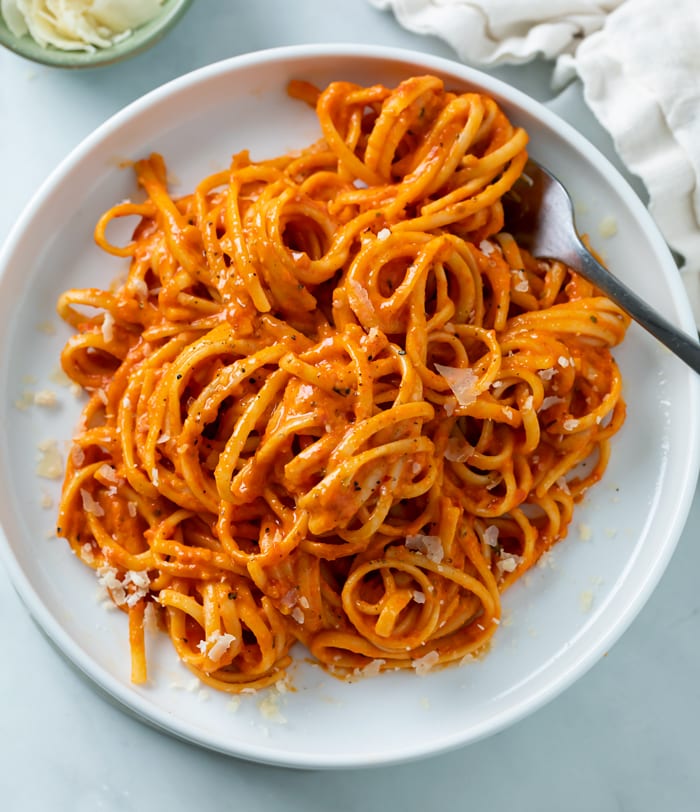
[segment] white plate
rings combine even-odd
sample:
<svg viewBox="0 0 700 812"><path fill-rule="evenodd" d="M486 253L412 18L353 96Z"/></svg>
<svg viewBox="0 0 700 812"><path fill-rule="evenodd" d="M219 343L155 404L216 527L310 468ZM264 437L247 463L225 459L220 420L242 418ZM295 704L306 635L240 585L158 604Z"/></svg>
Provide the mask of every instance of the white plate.
<svg viewBox="0 0 700 812"><path fill-rule="evenodd" d="M37 444L46 438L67 439L78 416L79 404L67 389L60 390L60 408L18 410L14 404L25 389L59 388L48 381L69 330L53 315L56 298L67 286L106 285L123 269L119 261L102 254L91 242L95 218L110 205L134 193L132 173L118 168L118 162L161 151L183 193L205 174L227 165L231 153L250 146L254 157L268 157L309 142L319 134L313 113L284 94L288 79L303 78L321 85L335 79L392 84L409 75L428 72L445 75L453 86L476 86L500 99L513 119L531 132L531 152L558 174L587 213L580 222L596 239L599 220L612 215L618 222L618 236L598 243L614 271L670 318L692 332L694 322L674 263L645 209L610 164L577 133L531 99L493 79L445 60L397 50L342 45L290 48L248 55L204 68L155 91L112 118L75 150L40 190L13 231L0 259L0 342L2 454L0 465L0 519L7 539L0 546L16 586L37 621L69 658L107 693L143 719L178 736L222 752L264 762L303 767L359 766L402 761L470 742L503 728L555 696L601 657L634 618L662 574L686 519L698 472L700 396L699 379L635 325L617 355L624 375L629 419L616 439L608 473L577 510L570 537L553 552L553 568L537 568L505 596L505 611L512 621L499 630L493 650L483 660L429 675L389 674L346 685L299 658L291 676L297 690L278 699L284 721L266 718L259 706L261 697L245 697L236 711L229 698L209 689L189 691L192 678L178 663L165 636L149 641L150 685L131 686L125 615L107 611L97 603L95 576L70 555L65 541L47 538L55 512L41 507L43 489L58 497L59 484L36 479ZM52 336L36 327L47 320L58 327Z"/></svg>

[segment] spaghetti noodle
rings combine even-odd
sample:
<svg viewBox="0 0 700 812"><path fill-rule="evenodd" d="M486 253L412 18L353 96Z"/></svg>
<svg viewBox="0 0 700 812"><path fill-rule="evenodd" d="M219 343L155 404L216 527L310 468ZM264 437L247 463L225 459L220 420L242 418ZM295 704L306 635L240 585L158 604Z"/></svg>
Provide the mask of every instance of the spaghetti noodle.
<svg viewBox="0 0 700 812"><path fill-rule="evenodd" d="M620 310L560 262L531 258L503 230L502 198L523 170L527 133L511 124L494 100L477 92L449 93L438 78L422 75L391 88L335 82L322 91L294 81L288 91L316 108L323 138L300 151L257 162L245 151L234 156L229 168L203 179L191 194L175 199L168 193L164 160L156 153L133 167L146 201L119 203L104 214L96 227L96 241L106 252L129 260L128 277L110 289L70 289L59 298L58 313L77 330L62 352L62 368L89 393L67 467L57 529L128 614L133 681L146 680L144 616L155 611L182 661L206 683L231 692L268 685L286 674L292 645L299 640L322 665L340 674L398 668L430 669L485 649L500 620L501 594L567 533L575 503L606 469L610 439L624 419L620 374L609 349L623 338L628 321ZM139 217L131 242L119 248L105 234L113 219Z"/></svg>

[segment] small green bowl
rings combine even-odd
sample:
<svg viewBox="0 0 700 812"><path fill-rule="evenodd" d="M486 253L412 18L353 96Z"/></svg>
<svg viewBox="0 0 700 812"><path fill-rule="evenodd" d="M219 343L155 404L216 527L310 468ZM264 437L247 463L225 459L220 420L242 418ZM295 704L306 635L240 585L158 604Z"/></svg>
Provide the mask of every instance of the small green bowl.
<svg viewBox="0 0 700 812"><path fill-rule="evenodd" d="M0 14L0 44L27 59L50 66L65 68L88 68L112 64L138 54L155 44L180 19L191 4L192 0L164 0L160 12L153 19L135 29L127 38L107 48L98 48L93 52L71 51L61 50L50 46L45 48L41 46L28 34L20 37L13 35Z"/></svg>

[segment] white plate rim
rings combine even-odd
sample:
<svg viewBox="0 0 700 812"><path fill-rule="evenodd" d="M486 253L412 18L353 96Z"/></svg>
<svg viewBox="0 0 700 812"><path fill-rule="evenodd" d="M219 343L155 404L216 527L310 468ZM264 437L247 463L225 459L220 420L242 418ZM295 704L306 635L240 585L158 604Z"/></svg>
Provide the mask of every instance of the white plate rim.
<svg viewBox="0 0 700 812"><path fill-rule="evenodd" d="M186 740L220 752L260 762L305 768L359 767L401 762L448 750L502 730L540 707L558 695L593 665L596 661L623 633L638 614L663 574L679 539L689 511L700 466L700 434L696 423L688 427L688 449L683 478L684 485L678 494L677 511L670 521L667 539L633 597L616 616L614 624L563 673L529 698L518 710L495 716L468 736L458 733L445 737L437 746L433 742L428 749L415 745L396 752L388 752L370 762L360 754L354 759L313 756L306 754L275 756L274 748L250 746L246 752L234 752L224 744L199 735L166 714L161 713L137 694L128 692L107 672L88 659L46 607L13 555L4 533L0 534L0 553L17 592L40 627L77 668L111 697L155 727ZM188 86L249 65L296 57L334 57L378 58L420 65L424 68L451 74L536 111L538 118L558 131L596 166L604 169L625 203L648 227L649 237L661 253L668 253L667 247L650 216L635 193L609 161L577 131L544 106L500 80L451 60L405 49L353 44L320 44L280 47L253 52L214 63L172 80L139 98L111 117L78 144L48 177L29 201L7 237L0 253L0 274L32 219L34 210L48 197L78 163L105 138L138 116L155 102ZM665 278L679 324L690 333L696 331L693 316L679 273ZM700 384L696 378L689 386L695 407L700 403Z"/></svg>

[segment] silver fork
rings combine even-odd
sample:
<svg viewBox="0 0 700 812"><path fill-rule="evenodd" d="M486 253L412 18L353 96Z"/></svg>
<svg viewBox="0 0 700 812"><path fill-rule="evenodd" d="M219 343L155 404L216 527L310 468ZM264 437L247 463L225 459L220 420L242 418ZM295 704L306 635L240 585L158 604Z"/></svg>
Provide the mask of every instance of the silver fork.
<svg viewBox="0 0 700 812"><path fill-rule="evenodd" d="M504 199L505 231L513 235L521 246L537 257L559 259L591 282L635 320L693 369L700 374L700 343L674 326L596 260L583 243L576 229L572 202L565 188L551 173L531 158L527 163L522 175Z"/></svg>

